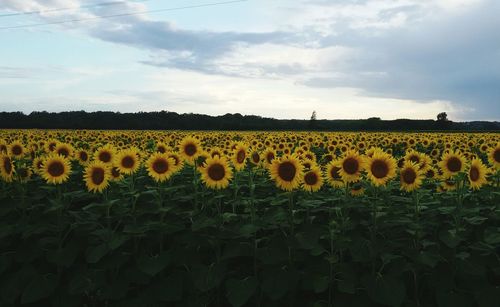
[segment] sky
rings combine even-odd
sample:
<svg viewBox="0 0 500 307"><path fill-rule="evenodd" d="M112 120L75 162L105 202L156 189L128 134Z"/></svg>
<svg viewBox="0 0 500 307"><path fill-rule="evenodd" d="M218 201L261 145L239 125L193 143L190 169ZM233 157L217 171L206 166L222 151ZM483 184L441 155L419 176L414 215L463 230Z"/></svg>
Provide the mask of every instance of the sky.
<svg viewBox="0 0 500 307"><path fill-rule="evenodd" d="M248 0L244 1L188 0L0 0L0 111L46 111L53 112L78 110L131 112L164 110L182 113L200 113L214 115L233 113L279 118L308 119L315 110L319 119L359 119L373 117L387 118L434 119L439 112L447 112L449 119L457 121L484 120L500 121L500 20L500 0ZM97 18L118 14L129 14L121 17ZM47 25L77 19L87 20Z"/></svg>

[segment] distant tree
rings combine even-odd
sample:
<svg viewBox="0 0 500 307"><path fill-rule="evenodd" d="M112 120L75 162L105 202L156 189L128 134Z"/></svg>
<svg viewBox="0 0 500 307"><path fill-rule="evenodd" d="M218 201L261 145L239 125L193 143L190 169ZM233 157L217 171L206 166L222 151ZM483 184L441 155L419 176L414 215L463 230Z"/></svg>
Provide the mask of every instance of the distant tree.
<svg viewBox="0 0 500 307"><path fill-rule="evenodd" d="M315 121L317 119L317 115L316 111L313 111L313 112L310 119L311 121Z"/></svg>
<svg viewBox="0 0 500 307"><path fill-rule="evenodd" d="M309 129L315 129L316 127L317 114L314 110L310 118L309 125Z"/></svg>
<svg viewBox="0 0 500 307"><path fill-rule="evenodd" d="M448 121L447 114L446 112L442 112L437 115L437 120L441 122L443 122Z"/></svg>

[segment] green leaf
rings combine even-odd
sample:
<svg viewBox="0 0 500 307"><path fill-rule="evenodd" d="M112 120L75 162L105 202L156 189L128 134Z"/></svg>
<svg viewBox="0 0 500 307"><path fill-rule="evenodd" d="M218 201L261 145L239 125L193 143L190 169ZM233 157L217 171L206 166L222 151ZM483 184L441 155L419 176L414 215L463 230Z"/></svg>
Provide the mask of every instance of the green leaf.
<svg viewBox="0 0 500 307"><path fill-rule="evenodd" d="M229 279L226 283L226 296L231 305L237 307L243 306L251 297L254 293L258 286L258 282L256 278L252 276L253 277L248 277L242 280L234 279Z"/></svg>
<svg viewBox="0 0 500 307"><path fill-rule="evenodd" d="M100 244L100 245L88 248L87 250L86 259L88 263L96 263L109 252L109 250L106 244Z"/></svg>
<svg viewBox="0 0 500 307"><path fill-rule="evenodd" d="M257 225L253 224L244 224L239 230L239 234L240 234L244 237L249 237L253 236L253 234L259 230L259 227Z"/></svg>
<svg viewBox="0 0 500 307"><path fill-rule="evenodd" d="M27 286L24 291L21 297L21 303L23 304L32 303L44 298L49 297L55 289L57 285L57 278L54 274L44 276L38 275L34 278L32 280Z"/></svg>
<svg viewBox="0 0 500 307"><path fill-rule="evenodd" d="M434 268L441 259L441 257L437 254L435 254L431 252L425 251L423 251L419 253L417 257L417 261L423 264L432 268Z"/></svg>
<svg viewBox="0 0 500 307"><path fill-rule="evenodd" d="M76 241L72 241L65 247L60 249L52 250L47 253L47 260L52 263L58 265L66 267L70 267L74 262L79 252L79 243Z"/></svg>
<svg viewBox="0 0 500 307"><path fill-rule="evenodd" d="M299 279L298 273L295 271L286 271L279 269L277 270L269 270L264 272L262 287L263 290L271 299L276 300L281 298L286 295L287 292L296 287Z"/></svg>
<svg viewBox="0 0 500 307"><path fill-rule="evenodd" d="M226 266L222 263L216 264L215 263L209 266L202 266L198 267L192 271L194 282L196 288L204 292L212 289L218 286L224 278L226 270Z"/></svg>
<svg viewBox="0 0 500 307"><path fill-rule="evenodd" d="M313 281L313 288L315 293L321 293L328 289L329 283L329 277L327 276L315 276L312 281Z"/></svg>
<svg viewBox="0 0 500 307"><path fill-rule="evenodd" d="M169 264L170 260L170 255L165 252L159 255L152 257L145 255L141 256L138 260L137 263L139 270L151 276L154 276L160 272Z"/></svg>
<svg viewBox="0 0 500 307"><path fill-rule="evenodd" d="M479 225L483 223L484 221L488 220L488 218L479 216L473 216L475 217L465 218L463 219L468 223L472 225Z"/></svg>
<svg viewBox="0 0 500 307"><path fill-rule="evenodd" d="M484 241L489 244L494 246L500 244L500 228L488 228L485 232L484 237Z"/></svg>
<svg viewBox="0 0 500 307"><path fill-rule="evenodd" d="M126 242L129 238L128 236L123 235L115 234L111 239L109 243L109 247L111 250L115 250L116 249Z"/></svg>
<svg viewBox="0 0 500 307"><path fill-rule="evenodd" d="M174 301L178 301L182 299L183 289L183 272L174 272L174 273L165 278L159 280L154 282L148 288L149 294L156 300L170 302Z"/></svg>
<svg viewBox="0 0 500 307"><path fill-rule="evenodd" d="M463 307L472 306L466 301L468 301L465 295L461 294L462 293L450 292L439 292L436 294L436 298L438 305L438 307Z"/></svg>
<svg viewBox="0 0 500 307"><path fill-rule="evenodd" d="M197 219L193 221L192 227L192 231L198 231L206 228L213 227L217 224L216 220L212 218L203 216L203 217Z"/></svg>
<svg viewBox="0 0 500 307"><path fill-rule="evenodd" d="M375 277L370 275L365 277L361 280L366 289L368 296L374 301L378 303L395 307L400 306L403 302L406 296L406 289L403 282L392 277L387 275L380 277Z"/></svg>
<svg viewBox="0 0 500 307"><path fill-rule="evenodd" d="M458 246L460 243L462 239L458 236L456 234L454 230L444 230L439 233L439 237L442 242L450 248L454 248Z"/></svg>
<svg viewBox="0 0 500 307"><path fill-rule="evenodd" d="M351 294L355 294L356 291L354 282L350 280L339 280L337 286L338 290L341 292Z"/></svg>
<svg viewBox="0 0 500 307"><path fill-rule="evenodd" d="M500 301L500 287L490 287L483 289L475 293L475 297L479 307L497 307Z"/></svg>

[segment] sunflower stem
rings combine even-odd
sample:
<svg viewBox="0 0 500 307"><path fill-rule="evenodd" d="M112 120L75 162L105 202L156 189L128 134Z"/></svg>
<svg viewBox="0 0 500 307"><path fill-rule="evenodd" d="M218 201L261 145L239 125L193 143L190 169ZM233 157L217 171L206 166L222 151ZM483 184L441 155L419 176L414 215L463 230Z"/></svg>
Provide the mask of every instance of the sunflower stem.
<svg viewBox="0 0 500 307"><path fill-rule="evenodd" d="M253 173L252 169L250 165L248 165L249 187L250 193L250 197L249 202L250 200L251 219L251 223L255 225L256 213L254 198L254 194L255 188L253 181ZM257 279L258 277L257 260L257 249L258 245L257 240L257 232L254 232L253 239L253 267L254 275Z"/></svg>
<svg viewBox="0 0 500 307"><path fill-rule="evenodd" d="M294 237L294 202L293 193L291 190L289 193L289 218L290 236L288 245L290 266L293 266L293 252L291 244L292 244Z"/></svg>
<svg viewBox="0 0 500 307"><path fill-rule="evenodd" d="M195 210L198 210L198 179L196 171L197 166L197 162L195 158L193 168L193 180L194 198L194 206Z"/></svg>
<svg viewBox="0 0 500 307"><path fill-rule="evenodd" d="M163 212L164 205L163 192L163 185L161 181L159 181L158 183L157 181L158 199L158 208L160 212L160 228L163 224L165 214L165 212ZM163 231L160 232L159 252L161 253L163 250L163 246L164 236Z"/></svg>

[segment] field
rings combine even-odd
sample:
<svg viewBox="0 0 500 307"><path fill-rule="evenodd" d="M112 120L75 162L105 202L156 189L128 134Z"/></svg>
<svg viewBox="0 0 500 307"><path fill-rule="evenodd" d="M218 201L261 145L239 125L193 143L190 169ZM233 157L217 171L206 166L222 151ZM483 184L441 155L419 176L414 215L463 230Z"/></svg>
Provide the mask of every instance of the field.
<svg viewBox="0 0 500 307"><path fill-rule="evenodd" d="M239 132L0 130L0 306L397 306L500 306L500 135L484 133L339 133L317 132Z"/></svg>

